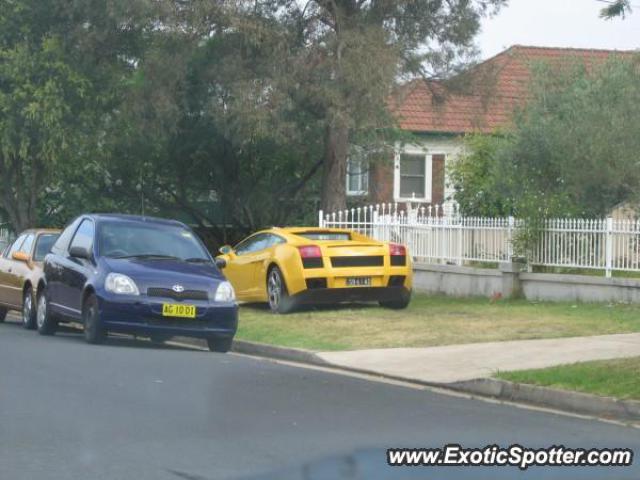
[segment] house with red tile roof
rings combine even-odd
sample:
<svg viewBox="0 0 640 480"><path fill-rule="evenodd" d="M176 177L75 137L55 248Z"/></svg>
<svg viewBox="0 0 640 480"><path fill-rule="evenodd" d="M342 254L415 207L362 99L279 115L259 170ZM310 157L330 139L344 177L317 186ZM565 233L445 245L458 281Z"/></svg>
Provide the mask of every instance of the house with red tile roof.
<svg viewBox="0 0 640 480"><path fill-rule="evenodd" d="M612 55L628 55L634 52L519 46L515 46L477 65L445 84L439 81L414 80L400 87L391 102L391 110L395 115L401 129L413 133L416 140L410 144L396 145L393 162L368 164L363 160L349 161L347 177L347 193L353 203L378 203L415 201L422 204L441 205L451 201L453 192L447 181L447 168L462 152L464 135L474 133L492 133L509 127L514 109L524 104L530 96L531 82L536 65L544 63L551 68L560 68L580 62L588 68L604 61Z"/></svg>

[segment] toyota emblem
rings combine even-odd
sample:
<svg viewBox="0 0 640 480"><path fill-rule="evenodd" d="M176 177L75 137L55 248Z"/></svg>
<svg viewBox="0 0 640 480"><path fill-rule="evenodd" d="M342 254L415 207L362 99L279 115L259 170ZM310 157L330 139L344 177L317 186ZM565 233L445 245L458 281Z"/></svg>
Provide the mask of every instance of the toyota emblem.
<svg viewBox="0 0 640 480"><path fill-rule="evenodd" d="M178 284L179 285L174 285L172 288L173 291L177 293L181 293L184 292L184 288L183 286Z"/></svg>

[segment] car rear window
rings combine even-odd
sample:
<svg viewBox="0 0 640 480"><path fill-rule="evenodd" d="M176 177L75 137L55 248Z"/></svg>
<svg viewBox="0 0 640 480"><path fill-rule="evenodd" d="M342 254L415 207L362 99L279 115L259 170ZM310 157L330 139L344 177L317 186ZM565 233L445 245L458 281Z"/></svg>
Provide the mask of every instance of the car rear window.
<svg viewBox="0 0 640 480"><path fill-rule="evenodd" d="M43 261L46 255L50 252L53 245L59 236L59 234L41 234L38 238L34 254L34 261Z"/></svg>
<svg viewBox="0 0 640 480"><path fill-rule="evenodd" d="M295 234L310 240L316 240L321 241L325 240L332 241L346 241L351 240L351 235L347 232L332 232L312 231L307 232L300 232Z"/></svg>

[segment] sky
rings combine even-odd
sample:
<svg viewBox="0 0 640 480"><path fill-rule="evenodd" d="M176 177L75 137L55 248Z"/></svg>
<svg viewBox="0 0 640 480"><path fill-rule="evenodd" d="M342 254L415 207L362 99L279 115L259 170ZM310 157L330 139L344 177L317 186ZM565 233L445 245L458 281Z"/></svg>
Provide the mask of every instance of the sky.
<svg viewBox="0 0 640 480"><path fill-rule="evenodd" d="M640 0L633 0L631 4L637 6L626 19L606 20L599 18L599 12L605 4L597 0L509 0L508 6L502 8L495 17L483 20L482 30L477 43L481 50L481 57L485 59L498 53L515 44L538 46L630 50L640 49Z"/></svg>

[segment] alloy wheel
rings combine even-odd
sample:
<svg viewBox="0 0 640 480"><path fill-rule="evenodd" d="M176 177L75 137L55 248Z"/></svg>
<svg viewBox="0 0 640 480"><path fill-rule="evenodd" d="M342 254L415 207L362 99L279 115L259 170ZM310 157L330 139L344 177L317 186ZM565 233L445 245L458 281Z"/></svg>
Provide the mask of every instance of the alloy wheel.
<svg viewBox="0 0 640 480"><path fill-rule="evenodd" d="M25 296L23 303L23 321L24 325L29 325L31 321L32 315L33 305L32 296L29 291Z"/></svg>
<svg viewBox="0 0 640 480"><path fill-rule="evenodd" d="M44 325L46 320L47 310L47 302L45 294L41 294L38 299L37 318L37 325L40 330Z"/></svg>
<svg viewBox="0 0 640 480"><path fill-rule="evenodd" d="M278 271L274 269L269 275L268 288L269 303L271 308L275 310L279 305L281 300L282 292L282 281Z"/></svg>

